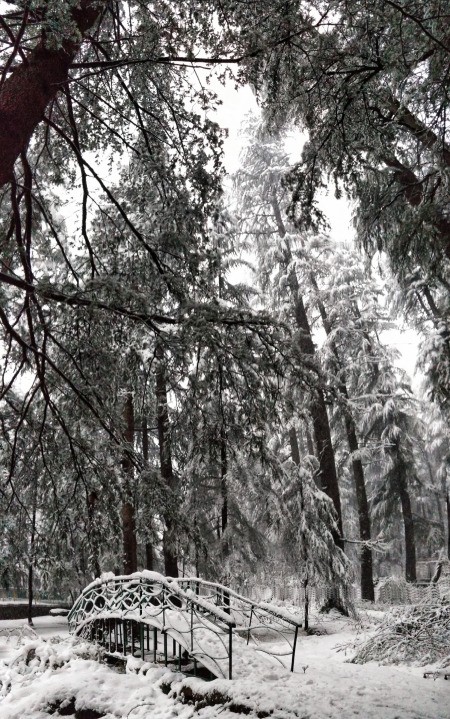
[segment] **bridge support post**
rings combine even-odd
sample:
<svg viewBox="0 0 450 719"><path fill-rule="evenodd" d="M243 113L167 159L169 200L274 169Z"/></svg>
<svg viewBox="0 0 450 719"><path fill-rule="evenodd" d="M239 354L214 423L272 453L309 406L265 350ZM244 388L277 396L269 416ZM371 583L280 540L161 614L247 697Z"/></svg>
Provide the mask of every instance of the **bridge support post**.
<svg viewBox="0 0 450 719"><path fill-rule="evenodd" d="M295 671L294 670L295 656L297 639L298 635L298 625L297 627L296 625L295 630L292 655L291 668L291 672Z"/></svg>
<svg viewBox="0 0 450 719"><path fill-rule="evenodd" d="M142 624L140 624L140 647L141 659L144 660L144 625Z"/></svg>
<svg viewBox="0 0 450 719"><path fill-rule="evenodd" d="M123 623L123 654L126 655L127 653L127 630L126 621L124 618Z"/></svg>
<svg viewBox="0 0 450 719"><path fill-rule="evenodd" d="M149 627L150 626L146 625L146 637L147 651L150 651L150 636Z"/></svg>
<svg viewBox="0 0 450 719"><path fill-rule="evenodd" d="M117 623L117 619L114 619L114 651L117 651L118 641L118 634Z"/></svg>
<svg viewBox="0 0 450 719"><path fill-rule="evenodd" d="M156 663L157 659L157 629L155 626L153 629L153 653L154 663Z"/></svg>
<svg viewBox="0 0 450 719"><path fill-rule="evenodd" d="M167 647L167 635L165 631L163 633L164 652L164 656L165 666L169 665L168 664Z"/></svg>
<svg viewBox="0 0 450 719"><path fill-rule="evenodd" d="M233 627L229 626L229 658L228 656L229 662L228 673L228 677L231 681L232 677L232 628Z"/></svg>
<svg viewBox="0 0 450 719"><path fill-rule="evenodd" d="M249 644L250 632L253 614L254 609L254 605L252 603L251 607L251 611L250 616L248 629L247 636L247 645Z"/></svg>

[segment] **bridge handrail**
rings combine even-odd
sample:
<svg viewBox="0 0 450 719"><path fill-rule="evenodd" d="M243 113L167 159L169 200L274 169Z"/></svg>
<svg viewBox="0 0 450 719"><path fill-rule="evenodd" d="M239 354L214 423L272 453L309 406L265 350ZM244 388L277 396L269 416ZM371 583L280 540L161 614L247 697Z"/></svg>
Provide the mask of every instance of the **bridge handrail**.
<svg viewBox="0 0 450 719"><path fill-rule="evenodd" d="M256 650L277 659L283 666L282 657L291 656L291 672L294 668L298 630L303 624L287 612L268 604L255 602L222 585L197 578L175 579L145 570L128 575L105 574L92 582L81 593L70 610L68 617L71 632L90 632L96 622L104 622L110 617L123 621L124 647L126 643L126 621L154 624L165 636L170 635L193 656L203 657L214 664L221 676L225 676L221 661L228 660L228 678L232 679L232 656L233 634L256 644ZM213 640L225 649L225 655L205 651L201 632L212 632L217 637ZM186 623L186 629L176 628L182 616ZM267 642L275 636L277 643L276 648L268 646Z"/></svg>
<svg viewBox="0 0 450 719"><path fill-rule="evenodd" d="M295 617L284 611L280 608L264 602L257 602L249 598L239 594L233 590L223 585L205 580L196 577L190 578L189 577L175 580L181 587L186 583L207 587L217 590L246 604L251 608L257 609L265 613L268 613L280 620L290 624L295 627L302 628L302 621L295 619Z"/></svg>
<svg viewBox="0 0 450 719"><path fill-rule="evenodd" d="M124 585L136 582L137 586L144 584L159 584L163 586L172 594L192 604L197 608L202 610L206 610L218 620L231 628L235 627L235 623L228 614L215 605L202 598L197 597L194 592L185 592L179 585L176 579L167 578L156 572L151 572L146 570L128 575L115 575L112 573L106 573L89 584L83 590L73 605L68 615L68 623L70 625L74 616L79 609L80 605L85 601L90 594L96 591L102 586L106 586L111 583Z"/></svg>

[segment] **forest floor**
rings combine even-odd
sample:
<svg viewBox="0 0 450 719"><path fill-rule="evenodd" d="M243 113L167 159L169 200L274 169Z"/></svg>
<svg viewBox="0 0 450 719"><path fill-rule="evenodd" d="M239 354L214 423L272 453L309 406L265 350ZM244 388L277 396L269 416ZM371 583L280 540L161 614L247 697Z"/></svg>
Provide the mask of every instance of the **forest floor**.
<svg viewBox="0 0 450 719"><path fill-rule="evenodd" d="M349 663L357 645L379 627L384 618L384 612L370 610L361 613L358 621L333 615L313 616L313 625L320 634L300 636L294 674L268 660L266 670L248 674L245 678L207 682L172 672L167 668L129 659L125 671L119 672L96 659L94 647L84 642L75 642L68 635L67 620L63 617L39 617L34 620L38 637L29 635L22 620L0 621L0 719L47 719L64 715L84 719L219 719L234 719L240 713L255 717L271 716L275 719L349 719L354 716L363 719L450 719L450 681L440 672L433 678L424 679L423 672L437 667L405 666L381 666L373 662L362 665ZM182 703L181 696L204 698L200 705ZM222 703L209 705L221 699Z"/></svg>

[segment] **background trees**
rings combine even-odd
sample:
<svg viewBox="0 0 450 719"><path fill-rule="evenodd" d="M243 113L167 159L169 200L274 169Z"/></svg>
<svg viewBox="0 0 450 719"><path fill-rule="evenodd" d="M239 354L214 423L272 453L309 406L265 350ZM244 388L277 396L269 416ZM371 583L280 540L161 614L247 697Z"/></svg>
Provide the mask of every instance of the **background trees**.
<svg viewBox="0 0 450 719"><path fill-rule="evenodd" d="M292 565L305 577L320 576L315 561L327 553L306 536L305 516L326 524L338 547L359 545L362 596L372 600L374 583L373 528L388 530L397 515L403 520L408 580L414 580L414 552L435 527L434 547L443 543L442 505L425 502L448 466L445 438L449 382L447 181L449 158L446 135L448 48L447 17L443 3L363 2L213 3L83 2L11 3L1 19L3 71L0 81L0 179L2 411L6 557L14 540L30 577L44 556L52 583L66 571L79 584L105 568L133 570L146 564L175 575L185 566L217 577L254 567L271 544L280 548L290 531L274 522L273 487L285 497L286 515L300 517ZM398 282L396 305L426 335L421 359L432 395L441 403L434 435L417 447L425 432L381 335L392 320L381 297L382 284L345 243L332 243L322 231L325 221L317 199L328 180L354 200L359 245L386 253ZM221 131L209 117L217 100L194 68L225 66L236 64L238 81L252 83L264 108L263 128L253 131L229 210L223 209ZM231 278L241 238L257 263L257 287L247 288ZM289 122L301 128L306 140L293 165L286 157L281 131ZM332 561L320 575L328 581L340 575ZM334 512L314 484L316 480L332 501Z"/></svg>

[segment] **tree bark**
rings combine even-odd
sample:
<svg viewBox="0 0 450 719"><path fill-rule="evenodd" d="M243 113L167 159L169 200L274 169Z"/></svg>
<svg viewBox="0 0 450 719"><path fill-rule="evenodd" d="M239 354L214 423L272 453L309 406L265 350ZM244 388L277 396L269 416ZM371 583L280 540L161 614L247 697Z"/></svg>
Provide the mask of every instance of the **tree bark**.
<svg viewBox="0 0 450 719"><path fill-rule="evenodd" d="M142 422L142 444L143 458L146 465L148 465L149 457L149 451L148 428L147 417L143 415ZM145 545L145 563L146 569L150 571L154 571L155 567L154 560L154 552L152 543L148 540ZM150 524L152 519L149 519Z"/></svg>
<svg viewBox="0 0 450 719"><path fill-rule="evenodd" d="M345 413L345 423L347 438L349 449L352 455L352 468L358 511L359 533L360 538L363 542L371 540L371 525L363 467L361 460L353 455L359 450L359 446L354 421L350 414ZM375 601L375 596L373 578L373 564L372 551L368 546L363 544L360 557L361 583L361 599L369 601Z"/></svg>
<svg viewBox="0 0 450 719"><path fill-rule="evenodd" d="M291 452L291 457L296 466L300 466L301 460L297 433L295 427L291 427L289 431L289 437ZM309 628L309 613L308 574L306 573L303 583L304 595L304 628L307 632ZM299 493L300 491L301 507L301 511L304 512L303 491L302 487L300 483ZM307 544L302 536L302 541L305 553L305 565L307 565Z"/></svg>
<svg viewBox="0 0 450 719"><path fill-rule="evenodd" d="M37 502L37 488L35 485L34 491L32 515L32 521L30 543L30 557L28 569L28 617L27 615L28 625L33 626L32 612L33 598L33 589L34 567L35 543L36 524Z"/></svg>
<svg viewBox="0 0 450 719"><path fill-rule="evenodd" d="M450 558L450 494L448 490L447 489L446 496L446 502L447 524L447 554L449 560Z"/></svg>
<svg viewBox="0 0 450 719"><path fill-rule="evenodd" d="M161 476L168 487L170 500L172 501L174 493L177 487L172 465L170 424L167 400L167 391L163 349L158 342L156 349L156 366L155 373L156 385L157 419ZM163 534L164 569L166 576L178 578L178 557L175 549L176 543L176 530L172 511L169 506L165 512L164 519L166 527Z"/></svg>
<svg viewBox="0 0 450 719"><path fill-rule="evenodd" d="M328 415L323 390L318 387L310 407L310 411L313 425L313 432L319 464L318 478L321 489L332 499L337 517L337 531L333 532L336 545L342 549L344 548L342 524L342 514L337 474ZM315 350L310 328L302 297L299 293L298 281L295 272L292 272L290 281L295 303L295 314L297 326L300 331L300 347L303 353L314 356Z"/></svg>
<svg viewBox="0 0 450 719"><path fill-rule="evenodd" d="M400 161L393 155L383 155L381 158L385 165L392 169L395 180L401 187L404 195L407 201L411 206L416 207L421 204L424 196L423 183L413 170ZM447 216L435 207L431 207L429 223L436 229L438 237L440 241L440 248L445 253L446 257L450 259L450 222Z"/></svg>
<svg viewBox="0 0 450 719"><path fill-rule="evenodd" d="M358 511L359 533L360 539L364 542L371 540L371 525L363 467L361 459L355 455L359 450L359 445L354 418L349 405L349 396L341 359L336 344L332 342L331 347L341 373L340 384L339 388L345 403L343 410L346 435L351 457L352 468ZM360 562L361 579L360 577L361 599L374 602L375 596L373 577L373 562L372 551L368 546L363 544L361 549ZM324 329L329 338L332 329L326 309L319 295L319 289L315 278L311 273L310 278L315 294Z"/></svg>
<svg viewBox="0 0 450 719"><path fill-rule="evenodd" d="M59 48L53 49L43 34L39 43L13 71L3 84L0 91L0 188L12 179L15 161L26 149L33 132L44 117L45 110L68 80L69 68L89 30L94 26L107 4L105 0L82 0L72 9L74 28L78 35L77 39L66 39Z"/></svg>
<svg viewBox="0 0 450 719"><path fill-rule="evenodd" d="M406 482L406 478L403 473L399 478L399 493L401 505L404 526L405 546L405 574L407 582L416 582L416 553L415 540L414 521L412 513L411 502L409 493Z"/></svg>
<svg viewBox="0 0 450 719"><path fill-rule="evenodd" d="M291 427L289 431L289 436L291 451L291 456L292 460L296 466L300 466L301 461L299 445L297 433L295 427Z"/></svg>
<svg viewBox="0 0 450 719"><path fill-rule="evenodd" d="M228 524L228 498L227 475L228 468L227 459L227 451L225 430L222 425L221 432L221 439L220 437L221 445L221 496L222 503L221 512L221 532L223 536Z"/></svg>
<svg viewBox="0 0 450 719"><path fill-rule="evenodd" d="M134 470L132 461L128 451L124 451L122 459L122 467L124 474L124 500L121 511L122 521L123 547L123 564L124 574L130 574L137 571L137 545L136 536L135 515L133 499L133 488ZM129 450L133 447L134 437L134 416L133 397L131 392L127 392L124 408L124 423L125 427L124 438Z"/></svg>
<svg viewBox="0 0 450 719"><path fill-rule="evenodd" d="M221 418L220 435L220 457L221 497L221 536L223 536L228 524L228 495L227 476L228 468L227 445L227 441L223 401L223 369L221 360L219 358L218 363L219 385L219 410ZM223 549L226 550L225 546Z"/></svg>

